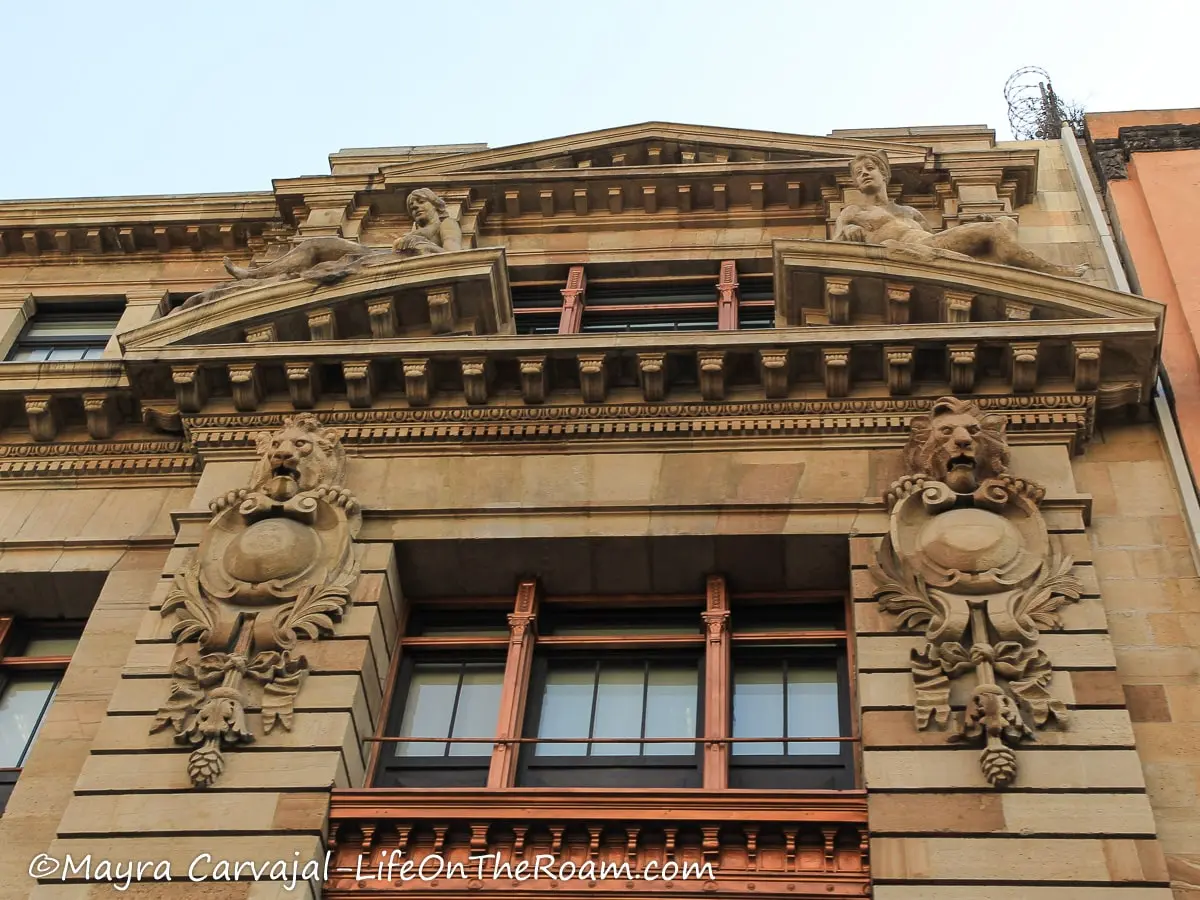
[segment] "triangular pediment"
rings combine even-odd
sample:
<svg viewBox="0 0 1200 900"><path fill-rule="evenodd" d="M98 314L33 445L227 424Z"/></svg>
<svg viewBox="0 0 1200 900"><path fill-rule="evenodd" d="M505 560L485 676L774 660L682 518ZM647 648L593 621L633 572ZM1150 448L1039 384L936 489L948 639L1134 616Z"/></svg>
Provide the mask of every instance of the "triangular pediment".
<svg viewBox="0 0 1200 900"><path fill-rule="evenodd" d="M702 165L725 166L740 164L843 160L865 150L884 150L895 165L922 167L930 155L926 148L906 143L839 137L825 137L658 122L649 122L491 149L410 161L381 167L387 178L407 181L413 177L481 172L591 168L662 167Z"/></svg>

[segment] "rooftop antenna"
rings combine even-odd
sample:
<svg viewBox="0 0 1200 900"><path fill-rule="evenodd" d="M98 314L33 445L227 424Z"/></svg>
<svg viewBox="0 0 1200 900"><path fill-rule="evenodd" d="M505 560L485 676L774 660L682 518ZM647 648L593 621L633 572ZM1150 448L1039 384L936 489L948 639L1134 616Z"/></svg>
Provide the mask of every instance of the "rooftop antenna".
<svg viewBox="0 0 1200 900"><path fill-rule="evenodd" d="M1004 88L1004 96L1008 106L1008 118L1015 140L1043 140L1058 139L1064 124L1068 124L1077 135L1082 134L1083 122L1083 108L1077 104L1063 101L1054 90L1049 74L1041 67L1031 66L1018 69L1008 79Z"/></svg>

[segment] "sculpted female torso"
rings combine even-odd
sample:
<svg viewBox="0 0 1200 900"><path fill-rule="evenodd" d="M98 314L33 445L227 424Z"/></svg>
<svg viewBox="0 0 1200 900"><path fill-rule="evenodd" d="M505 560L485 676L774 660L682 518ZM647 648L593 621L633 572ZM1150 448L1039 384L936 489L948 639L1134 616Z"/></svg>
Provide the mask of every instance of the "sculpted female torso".
<svg viewBox="0 0 1200 900"><path fill-rule="evenodd" d="M1065 266L1046 260L1021 245L1017 240L1018 223L1010 216L988 217L932 233L919 210L895 203L888 198L887 187L891 171L885 155L879 152L865 152L853 158L850 168L852 178L863 199L844 208L837 219L833 240L859 242L883 245L918 259L929 260L939 257L993 262L1065 277L1080 277L1088 266Z"/></svg>
<svg viewBox="0 0 1200 900"><path fill-rule="evenodd" d="M926 243L934 236L925 228L923 217L913 208L889 202L885 205L873 206L852 205L845 208L838 219L838 232L834 236L834 240L862 240L867 243L880 243L889 240L918 243ZM855 226L863 231L862 237L852 237L853 231L847 232L849 226Z"/></svg>

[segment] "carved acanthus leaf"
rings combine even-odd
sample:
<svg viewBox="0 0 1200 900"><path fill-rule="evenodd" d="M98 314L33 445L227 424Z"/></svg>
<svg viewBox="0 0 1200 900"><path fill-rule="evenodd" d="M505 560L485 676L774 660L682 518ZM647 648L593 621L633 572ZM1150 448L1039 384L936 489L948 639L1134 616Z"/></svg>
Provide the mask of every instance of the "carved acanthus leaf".
<svg viewBox="0 0 1200 900"><path fill-rule="evenodd" d="M1071 572L1073 561L1071 557L1060 555L1056 548L1043 566L1041 576L1020 598L1014 606L1014 618L1025 630L1057 630L1063 626L1058 610L1068 602L1078 601L1082 590L1081 582Z"/></svg>
<svg viewBox="0 0 1200 900"><path fill-rule="evenodd" d="M870 566L878 584L875 594L879 607L897 617L897 630L929 631L936 627L944 617L944 612L929 594L920 575L905 571L897 565L886 537L877 558Z"/></svg>
<svg viewBox="0 0 1200 900"><path fill-rule="evenodd" d="M335 622L340 621L350 598L349 588L342 584L306 587L295 602L281 608L276 614L272 623L273 635L279 646L287 648L294 647L300 636L312 640L333 633ZM356 572L352 570L345 583L352 581Z"/></svg>
<svg viewBox="0 0 1200 900"><path fill-rule="evenodd" d="M218 613L212 604L205 599L198 583L198 572L194 565L189 565L176 574L172 588L168 593L161 610L162 616L177 612L177 620L173 626L171 633L174 640L180 643L188 641L206 641L214 628Z"/></svg>
<svg viewBox="0 0 1200 900"><path fill-rule="evenodd" d="M171 726L177 735L184 735L192 730L196 714L205 697L205 692L192 666L187 663L178 663L173 670L173 677L167 702L159 709L151 728L152 734Z"/></svg>

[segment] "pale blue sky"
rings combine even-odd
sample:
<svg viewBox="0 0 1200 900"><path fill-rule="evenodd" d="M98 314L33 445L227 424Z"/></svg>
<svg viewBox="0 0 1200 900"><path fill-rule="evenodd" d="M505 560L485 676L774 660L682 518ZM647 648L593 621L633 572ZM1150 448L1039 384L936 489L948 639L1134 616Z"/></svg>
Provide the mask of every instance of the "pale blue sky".
<svg viewBox="0 0 1200 900"><path fill-rule="evenodd" d="M1009 136L1002 86L1011 71L1028 64L1048 69L1059 92L1094 111L1200 105L1200 6L1188 0L1076 2L1053 0L799 2L628 0L428 3L406 2L73 2L10 4L0 14L0 58L6 78L0 109L0 199L269 189L272 178L327 173L327 154L348 147L483 141L498 146L653 119L812 134L837 128L984 123Z"/></svg>

